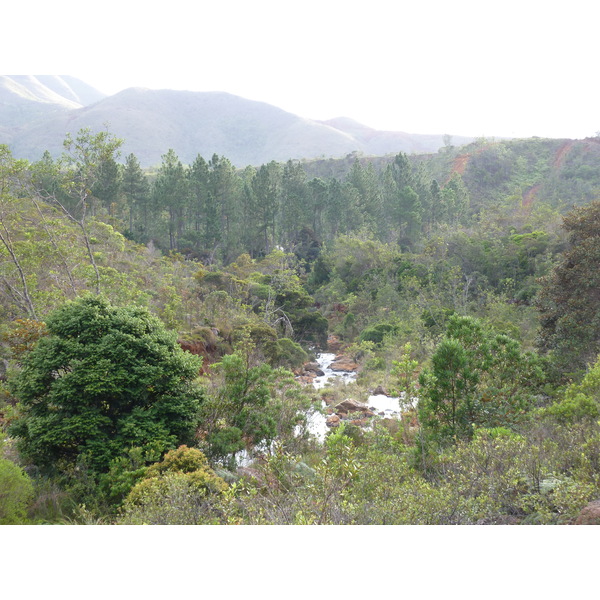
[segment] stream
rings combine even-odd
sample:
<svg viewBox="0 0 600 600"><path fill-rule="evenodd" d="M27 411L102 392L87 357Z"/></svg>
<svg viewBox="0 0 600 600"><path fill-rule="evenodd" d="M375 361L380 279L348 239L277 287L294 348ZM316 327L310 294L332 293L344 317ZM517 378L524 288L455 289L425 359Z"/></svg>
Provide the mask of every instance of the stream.
<svg viewBox="0 0 600 600"><path fill-rule="evenodd" d="M335 354L331 353L321 353L316 355L316 361L324 374L315 378L312 383L316 389L322 389L329 383L333 383L337 380L349 385L356 380L356 373L352 372L335 371L330 368L331 363L335 360ZM378 415L384 418L399 418L401 410L399 397L391 397L384 395L370 395L365 403ZM308 430L322 442L330 428L326 425L327 415L315 411L308 414ZM323 409L326 405L323 401Z"/></svg>
<svg viewBox="0 0 600 600"><path fill-rule="evenodd" d="M352 384L358 375L354 372L334 371L330 367L336 356L332 353L318 353L315 359L324 375L315 377L312 385L317 389L323 389L329 383L340 381L346 384ZM401 410L398 397L389 397L385 395L370 395L365 403L378 415L383 418L399 418ZM309 432L322 442L330 429L326 423L328 415L311 409L307 415L307 427ZM253 460L246 450L236 453L236 462L239 467L249 466ZM327 405L324 401L321 408L325 409Z"/></svg>

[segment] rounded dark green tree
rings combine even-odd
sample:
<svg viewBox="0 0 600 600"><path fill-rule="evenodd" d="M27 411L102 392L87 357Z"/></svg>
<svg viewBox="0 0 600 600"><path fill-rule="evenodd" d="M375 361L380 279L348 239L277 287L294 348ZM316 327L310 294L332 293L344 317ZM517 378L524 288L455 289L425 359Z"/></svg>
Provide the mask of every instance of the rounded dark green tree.
<svg viewBox="0 0 600 600"><path fill-rule="evenodd" d="M16 438L21 455L43 469L57 468L64 472L82 463L93 473L107 472L111 461L133 447L151 450L155 455L192 441L202 392L195 383L201 360L178 347L175 335L168 332L159 319L140 307L113 307L104 298L88 296L68 303L50 315L46 322L49 332L26 357L22 369L12 382L12 391L20 401L21 415L10 428L10 434Z"/></svg>

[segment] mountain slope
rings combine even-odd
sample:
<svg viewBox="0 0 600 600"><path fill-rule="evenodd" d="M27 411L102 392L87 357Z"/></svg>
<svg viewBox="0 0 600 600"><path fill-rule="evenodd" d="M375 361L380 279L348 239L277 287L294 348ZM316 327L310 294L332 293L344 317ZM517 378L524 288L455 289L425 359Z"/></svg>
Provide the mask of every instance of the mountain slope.
<svg viewBox="0 0 600 600"><path fill-rule="evenodd" d="M341 117L325 121L323 123L350 135L361 145L362 153L373 155L381 155L400 152L411 153L435 152L444 145L444 135L412 134L404 132L384 131L374 129L348 118ZM471 142L473 138L461 136L452 136L452 144L461 145Z"/></svg>
<svg viewBox="0 0 600 600"><path fill-rule="evenodd" d="M133 152L144 166L157 165L168 148L173 148L184 163L192 163L198 154L209 158L215 153L226 156L238 166L324 154L343 155L356 149L356 142L351 136L328 126L304 119L267 104L248 100L222 92L193 92L131 88L87 107L61 114L27 129L14 140L12 145L15 155L32 159L39 158L39 148L47 149L54 154L59 152L62 139L66 132L74 132L86 126L96 130L107 127L111 132L125 140L122 152L123 156Z"/></svg>
<svg viewBox="0 0 600 600"><path fill-rule="evenodd" d="M0 134L2 138L0 142L9 143L19 136L21 130L37 123L42 123L59 115L64 115L85 105L103 98L102 94L87 84L73 77L45 75L38 76L22 75L0 76Z"/></svg>
<svg viewBox="0 0 600 600"><path fill-rule="evenodd" d="M122 158L133 152L144 167L157 165L168 150L173 148L183 163L190 164L199 154L208 159L215 153L229 158L236 166L259 165L275 160L327 157L342 157L354 152L378 155L401 152L434 152L443 145L442 135L430 136L378 131L350 120L341 118L326 122L318 122L300 117L268 104L249 100L223 92L199 92L130 88L107 98L80 80L66 76L0 76L0 143L8 143L15 156L37 161L46 149L53 155L60 155L65 134L88 128L96 131L108 128L110 132L123 139ZM459 143L468 142L470 138L461 138Z"/></svg>
<svg viewBox="0 0 600 600"><path fill-rule="evenodd" d="M66 75L59 76L51 75L36 75L36 79L46 87L58 94L62 97L77 103L81 106L85 106L97 102L107 96L83 81L74 77Z"/></svg>

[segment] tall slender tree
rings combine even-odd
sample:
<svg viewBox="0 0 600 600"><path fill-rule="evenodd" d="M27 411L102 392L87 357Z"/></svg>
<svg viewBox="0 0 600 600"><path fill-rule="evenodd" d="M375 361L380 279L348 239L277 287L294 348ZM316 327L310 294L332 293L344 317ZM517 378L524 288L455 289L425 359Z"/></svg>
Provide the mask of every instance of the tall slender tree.
<svg viewBox="0 0 600 600"><path fill-rule="evenodd" d="M281 172L280 165L273 160L269 164L261 166L258 170L255 177L252 182L252 189L255 199L255 205L258 216L258 225L261 235L263 243L263 251L265 255L270 252L275 242L275 227L276 219L279 209L279 196L281 185Z"/></svg>
<svg viewBox="0 0 600 600"><path fill-rule="evenodd" d="M134 227L137 227L137 233L143 237L148 231L149 186L147 178L143 172L137 157L133 154L129 154L126 159L122 177L122 193L128 208L129 218L129 234L135 238L139 237L134 234Z"/></svg>
<svg viewBox="0 0 600 600"><path fill-rule="evenodd" d="M95 293L100 294L100 274L91 245L88 223L94 204L97 200L94 196L92 191L101 179L102 166L117 158L122 141L107 131L93 133L91 129L85 128L79 131L75 137L68 133L63 143L65 151L57 167L60 180L60 194L54 193L42 198L59 207L66 216L80 228L86 247L89 259L95 273ZM44 194L49 190L45 188L38 188L38 192Z"/></svg>
<svg viewBox="0 0 600 600"><path fill-rule="evenodd" d="M183 231L185 210L188 203L188 182L185 175L184 167L173 149L169 149L167 153L162 156L162 161L154 186L154 198L157 207L166 211L168 215L169 248L173 250L177 248L177 242Z"/></svg>

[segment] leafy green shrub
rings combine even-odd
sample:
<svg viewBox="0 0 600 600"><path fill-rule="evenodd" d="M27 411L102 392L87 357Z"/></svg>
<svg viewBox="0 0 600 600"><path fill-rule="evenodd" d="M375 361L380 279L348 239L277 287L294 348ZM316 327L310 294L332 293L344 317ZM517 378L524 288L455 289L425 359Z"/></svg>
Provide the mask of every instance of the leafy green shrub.
<svg viewBox="0 0 600 600"><path fill-rule="evenodd" d="M274 362L274 366L280 366L293 369L302 365L308 360L308 356L301 346L288 338L281 338L276 342L277 352Z"/></svg>
<svg viewBox="0 0 600 600"><path fill-rule="evenodd" d="M382 344L386 335L396 333L398 329L397 326L387 323L380 323L366 328L360 333L359 338L361 342L366 342L364 341L372 342L378 346Z"/></svg>
<svg viewBox="0 0 600 600"><path fill-rule="evenodd" d="M210 498L224 493L228 486L210 467L204 454L197 449L181 446L177 449L168 452L161 461L150 466L142 479L131 490L124 503L122 513L122 522L128 523L171 524L195 524L213 522L214 518Z"/></svg>
<svg viewBox="0 0 600 600"><path fill-rule="evenodd" d="M325 317L316 310L305 308L306 309L297 310L290 314L290 319L294 333L293 337L297 340L303 343L313 342L319 347L326 347L329 323Z"/></svg>
<svg viewBox="0 0 600 600"><path fill-rule="evenodd" d="M189 525L218 523L218 516L214 513L208 493L201 482L196 481L193 474L188 474L173 472L163 476L143 480L133 489L123 506L119 523L124 524L175 525Z"/></svg>
<svg viewBox="0 0 600 600"><path fill-rule="evenodd" d="M27 509L33 497L34 493L33 485L29 477L24 473L22 469L10 461L5 459L0 459L0 525L15 524L21 524L27 521Z"/></svg>
<svg viewBox="0 0 600 600"><path fill-rule="evenodd" d="M223 426L211 432L207 435L208 451L212 458L218 460L224 460L240 451L244 449L245 445L243 438L243 434L242 430L234 426Z"/></svg>

